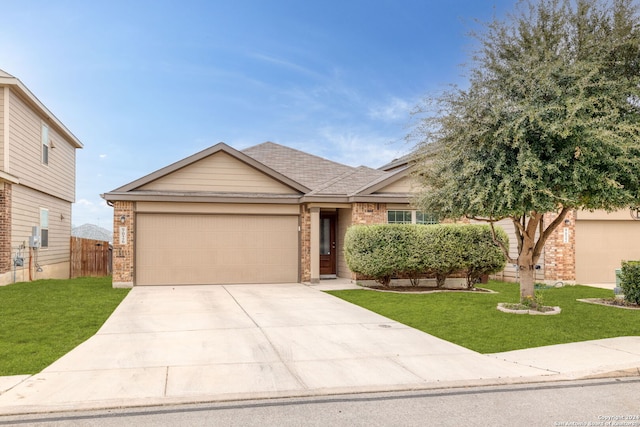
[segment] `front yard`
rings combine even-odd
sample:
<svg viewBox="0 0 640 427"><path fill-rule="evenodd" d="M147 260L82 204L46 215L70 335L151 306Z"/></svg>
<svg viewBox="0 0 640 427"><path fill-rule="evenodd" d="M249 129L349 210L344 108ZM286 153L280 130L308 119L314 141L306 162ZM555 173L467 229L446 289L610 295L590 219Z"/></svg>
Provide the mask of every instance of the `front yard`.
<svg viewBox="0 0 640 427"><path fill-rule="evenodd" d="M37 373L94 334L128 293L129 289L112 289L110 276L100 278L83 278L68 280L46 280L12 284L0 288L0 376Z"/></svg>
<svg viewBox="0 0 640 427"><path fill-rule="evenodd" d="M543 290L544 305L561 306L562 314L551 316L518 315L500 312L495 308L499 302L519 302L519 284L491 281L482 288L491 289L499 293L467 293L457 292L410 294L387 293L365 290L332 291L328 293L397 321L446 340L482 353L490 353L557 344L622 336L640 336L640 311L577 302L577 298L612 298L613 291L583 286L569 286Z"/></svg>

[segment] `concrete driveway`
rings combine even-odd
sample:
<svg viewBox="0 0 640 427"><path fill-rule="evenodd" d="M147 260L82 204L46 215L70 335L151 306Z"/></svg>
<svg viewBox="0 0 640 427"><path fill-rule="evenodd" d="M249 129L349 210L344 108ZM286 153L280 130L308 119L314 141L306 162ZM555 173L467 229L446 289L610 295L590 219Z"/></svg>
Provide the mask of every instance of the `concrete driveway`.
<svg viewBox="0 0 640 427"><path fill-rule="evenodd" d="M177 287L137 287L133 289L97 334L38 374L27 378L0 396L0 413L17 413L269 397L295 396L503 383L566 378L566 373L536 365L527 353L510 353L506 356L482 355L398 323L302 284L275 285L183 286ZM636 352L623 361L630 366L640 366L640 339L631 343Z"/></svg>

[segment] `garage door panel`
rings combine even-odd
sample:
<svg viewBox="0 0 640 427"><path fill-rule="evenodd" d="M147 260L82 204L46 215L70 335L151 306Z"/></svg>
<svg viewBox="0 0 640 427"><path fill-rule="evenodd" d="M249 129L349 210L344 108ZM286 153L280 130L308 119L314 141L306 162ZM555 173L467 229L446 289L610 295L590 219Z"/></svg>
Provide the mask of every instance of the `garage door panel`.
<svg viewBox="0 0 640 427"><path fill-rule="evenodd" d="M179 284L254 283L298 282L298 264L299 257L298 220L297 216L213 215L137 214L136 262L136 285Z"/></svg>
<svg viewBox="0 0 640 427"><path fill-rule="evenodd" d="M640 252L636 243L640 240L640 222L631 220L625 221L581 220L576 222L576 282L581 283L615 283L615 270L620 268L622 260L632 260L640 258Z"/></svg>

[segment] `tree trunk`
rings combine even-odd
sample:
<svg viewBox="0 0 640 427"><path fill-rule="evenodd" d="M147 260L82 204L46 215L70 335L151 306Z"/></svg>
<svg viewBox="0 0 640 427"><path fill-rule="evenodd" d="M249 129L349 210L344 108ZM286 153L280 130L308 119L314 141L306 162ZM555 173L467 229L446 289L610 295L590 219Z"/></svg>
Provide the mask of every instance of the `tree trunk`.
<svg viewBox="0 0 640 427"><path fill-rule="evenodd" d="M536 230L542 217L541 215L532 215L522 235L521 240L522 244L520 249L520 253L518 257L518 265L520 281L520 300L521 302L529 298L533 301L534 296L535 278L535 265L539 256L536 256Z"/></svg>
<svg viewBox="0 0 640 427"><path fill-rule="evenodd" d="M533 301L534 297L535 285L535 266L521 268L520 272L520 302L524 301L529 298Z"/></svg>

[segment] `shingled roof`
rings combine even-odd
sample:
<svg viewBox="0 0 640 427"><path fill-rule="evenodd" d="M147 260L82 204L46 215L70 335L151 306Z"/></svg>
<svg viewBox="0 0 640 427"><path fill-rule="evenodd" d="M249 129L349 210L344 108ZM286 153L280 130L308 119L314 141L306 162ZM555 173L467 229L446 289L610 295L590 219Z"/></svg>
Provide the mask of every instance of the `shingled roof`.
<svg viewBox="0 0 640 427"><path fill-rule="evenodd" d="M315 200L333 199L337 197L346 201L354 197L369 196L380 187L401 178L406 175L404 168L399 168L389 171L374 169L365 166L353 167L271 142L266 142L240 151L221 143L181 160L103 195L108 200L144 200L156 198L172 201L203 198L218 199L275 199L290 203L296 200L307 200L309 196ZM283 194L245 194L194 192L157 191L143 190L142 186L159 178L221 151L242 161L299 191L299 195ZM403 198L407 195L395 195Z"/></svg>

